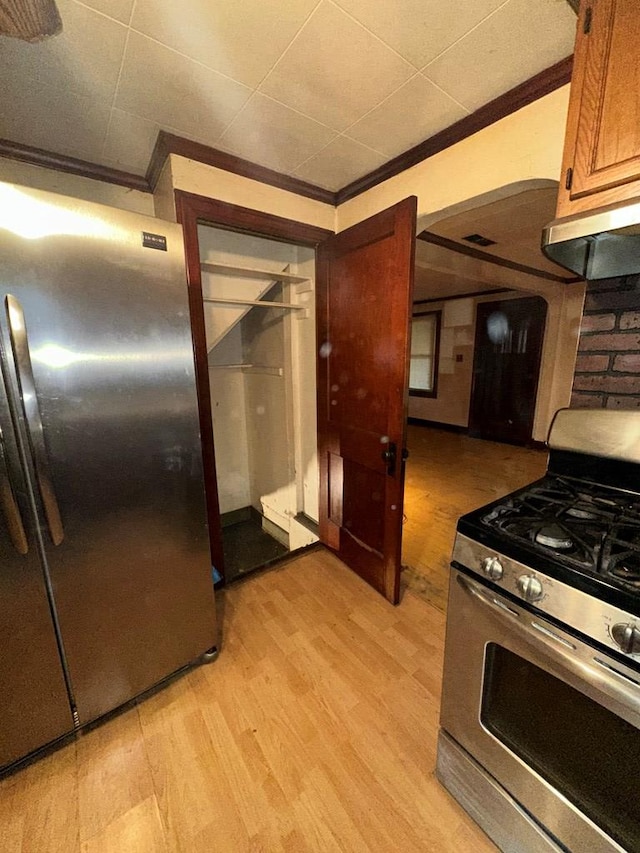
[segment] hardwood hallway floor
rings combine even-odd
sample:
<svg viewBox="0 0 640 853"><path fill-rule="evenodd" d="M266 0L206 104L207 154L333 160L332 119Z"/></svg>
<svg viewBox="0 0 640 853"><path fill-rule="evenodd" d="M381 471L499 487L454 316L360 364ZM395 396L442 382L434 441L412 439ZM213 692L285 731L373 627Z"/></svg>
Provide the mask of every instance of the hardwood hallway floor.
<svg viewBox="0 0 640 853"><path fill-rule="evenodd" d="M421 595L440 610L445 611L450 560L456 525L459 516L489 502L541 477L546 469L547 453L541 450L528 449L474 438L435 428L410 424L408 428L408 448L411 455L407 461L402 552L402 562L406 566L402 578L403 589L409 588Z"/></svg>
<svg viewBox="0 0 640 853"><path fill-rule="evenodd" d="M224 637L218 661L193 669L163 689L43 759L0 782L0 850L4 853L303 853L307 851L366 853L490 853L496 849L435 779L434 770L444 631L443 614L409 592L395 609L326 551L318 550L233 585L218 597Z"/></svg>

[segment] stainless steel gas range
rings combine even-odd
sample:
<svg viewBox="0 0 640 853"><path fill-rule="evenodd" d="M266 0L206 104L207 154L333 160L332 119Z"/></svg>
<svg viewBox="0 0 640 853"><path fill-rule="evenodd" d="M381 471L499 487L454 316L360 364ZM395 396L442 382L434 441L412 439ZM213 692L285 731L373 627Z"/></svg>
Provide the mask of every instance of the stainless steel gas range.
<svg viewBox="0 0 640 853"><path fill-rule="evenodd" d="M563 410L556 415L549 437L549 466L544 478L460 519L454 547L450 584L437 772L439 779L505 853L640 851L640 412Z"/></svg>

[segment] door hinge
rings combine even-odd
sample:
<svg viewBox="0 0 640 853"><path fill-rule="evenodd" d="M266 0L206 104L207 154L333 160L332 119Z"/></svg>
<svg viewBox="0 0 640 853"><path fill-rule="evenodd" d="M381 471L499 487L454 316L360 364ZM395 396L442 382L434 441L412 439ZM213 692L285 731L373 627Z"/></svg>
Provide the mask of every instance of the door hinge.
<svg viewBox="0 0 640 853"><path fill-rule="evenodd" d="M590 33L591 29L593 13L592 7L588 6L586 9L585 14L583 25L583 32L585 35Z"/></svg>
<svg viewBox="0 0 640 853"><path fill-rule="evenodd" d="M572 186L573 170L570 166L566 171L565 188L568 190L570 190Z"/></svg>

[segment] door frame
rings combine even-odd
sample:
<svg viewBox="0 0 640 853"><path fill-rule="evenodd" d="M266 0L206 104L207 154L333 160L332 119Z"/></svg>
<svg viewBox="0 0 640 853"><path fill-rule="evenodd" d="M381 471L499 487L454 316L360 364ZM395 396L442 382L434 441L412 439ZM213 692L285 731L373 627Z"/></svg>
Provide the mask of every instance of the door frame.
<svg viewBox="0 0 640 853"><path fill-rule="evenodd" d="M174 190L177 222L183 227L188 293L191 323L204 472L204 480L212 561L224 580L224 560L216 470L210 392L198 231L198 225L202 224L260 237L273 239L297 245L315 248L328 237L335 233L331 230L181 190Z"/></svg>

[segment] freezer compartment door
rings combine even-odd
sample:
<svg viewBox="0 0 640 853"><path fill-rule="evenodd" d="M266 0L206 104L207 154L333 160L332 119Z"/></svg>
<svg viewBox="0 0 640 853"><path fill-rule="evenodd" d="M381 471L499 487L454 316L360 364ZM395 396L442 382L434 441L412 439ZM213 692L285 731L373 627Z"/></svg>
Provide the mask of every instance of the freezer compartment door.
<svg viewBox="0 0 640 853"><path fill-rule="evenodd" d="M73 718L65 681L35 535L35 522L9 409L5 385L0 377L0 724L0 769L73 730ZM6 355L0 346L0 360Z"/></svg>
<svg viewBox="0 0 640 853"><path fill-rule="evenodd" d="M0 251L10 296L3 309L15 359L15 381L22 393L22 410L34 471L34 485L58 619L80 723L85 723L144 691L216 644L215 615L206 520L192 348L180 226L139 215L25 189L23 202L31 212L27 220L43 226L27 237L2 231Z"/></svg>

